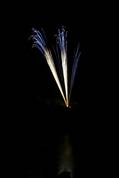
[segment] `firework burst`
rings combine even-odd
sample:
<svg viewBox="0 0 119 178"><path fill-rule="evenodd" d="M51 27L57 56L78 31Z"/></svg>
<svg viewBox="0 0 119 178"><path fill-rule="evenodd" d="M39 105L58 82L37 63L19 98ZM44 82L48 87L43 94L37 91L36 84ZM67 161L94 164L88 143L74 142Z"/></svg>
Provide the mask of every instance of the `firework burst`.
<svg viewBox="0 0 119 178"><path fill-rule="evenodd" d="M79 50L79 45L77 48L76 52L74 56L71 75L70 85L68 85L68 65L67 48L67 33L63 27L60 29L58 29L57 40L59 54L57 55L60 57L61 61L61 65L62 69L63 79L64 83L63 84L65 91L63 91L61 83L59 79L55 64L53 58L51 50L47 47L46 41L45 38L41 32L33 28L31 37L33 41L33 47L34 47L38 48L45 58L52 74L58 87L61 94L65 103L66 107L69 107L69 103L73 86L76 73L77 68L80 55L81 54Z"/></svg>

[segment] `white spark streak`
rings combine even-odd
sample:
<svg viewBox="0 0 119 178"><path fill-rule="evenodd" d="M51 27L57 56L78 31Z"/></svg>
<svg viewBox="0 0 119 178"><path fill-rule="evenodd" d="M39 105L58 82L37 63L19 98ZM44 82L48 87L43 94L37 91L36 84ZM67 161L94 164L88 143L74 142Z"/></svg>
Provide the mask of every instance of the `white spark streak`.
<svg viewBox="0 0 119 178"><path fill-rule="evenodd" d="M63 73L64 80L65 90L66 97L67 107L69 106L68 99L68 78L67 65L67 61L66 52L64 51L62 51L61 54L62 65Z"/></svg>
<svg viewBox="0 0 119 178"><path fill-rule="evenodd" d="M69 106L68 91L68 75L67 60L67 44L66 37L67 33L66 35L64 28L62 26L62 31L58 30L58 36L57 36L59 47L61 51L61 59L62 65L63 75L64 81L65 91L67 106L66 104L67 108Z"/></svg>
<svg viewBox="0 0 119 178"><path fill-rule="evenodd" d="M65 104L67 104L63 91L58 77L55 66L51 53L49 50L45 49L45 54L46 60L50 69L53 76L56 82L59 89L64 100Z"/></svg>
<svg viewBox="0 0 119 178"><path fill-rule="evenodd" d="M58 87L61 94L65 103L66 107L69 107L69 103L72 89L76 72L77 67L80 55L79 48L78 46L76 51L72 68L71 79L70 83L70 87L68 90L68 72L67 55L67 42L66 37L67 39L67 33L63 27L62 28L58 30L57 41L59 46L60 52L61 61L62 65L62 70L64 82L65 94L64 93L58 76L55 65L51 52L47 47L45 40L42 34L37 30L33 28L33 32L32 36L31 36L34 42L33 45L33 47L37 47L41 52L44 56L46 60L52 74Z"/></svg>

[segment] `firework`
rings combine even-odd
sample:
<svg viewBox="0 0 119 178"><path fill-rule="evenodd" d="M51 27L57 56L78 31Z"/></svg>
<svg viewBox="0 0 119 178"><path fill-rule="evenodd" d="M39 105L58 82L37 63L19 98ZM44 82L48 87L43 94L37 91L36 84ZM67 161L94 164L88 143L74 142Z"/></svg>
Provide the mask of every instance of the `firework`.
<svg viewBox="0 0 119 178"><path fill-rule="evenodd" d="M47 47L46 41L45 38L41 32L33 28L32 31L32 36L31 36L33 40L33 47L34 47L38 48L45 58L53 76L61 94L65 103L66 107L69 107L69 102L71 95L72 89L74 82L76 71L80 55L79 47L78 46L74 57L74 61L72 67L71 79L70 84L70 88L68 88L68 65L67 48L67 33L63 27L60 29L58 29L57 41L58 45L59 52L58 56L60 57L61 61L63 78L64 84L65 92L63 91L61 83L59 79L58 75L53 58L51 50Z"/></svg>

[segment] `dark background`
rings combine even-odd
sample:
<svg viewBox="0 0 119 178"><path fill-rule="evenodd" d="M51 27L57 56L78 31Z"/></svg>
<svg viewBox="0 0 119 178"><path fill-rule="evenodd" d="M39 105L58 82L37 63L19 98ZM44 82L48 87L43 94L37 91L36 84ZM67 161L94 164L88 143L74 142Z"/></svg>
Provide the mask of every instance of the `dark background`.
<svg viewBox="0 0 119 178"><path fill-rule="evenodd" d="M106 6L103 4L97 4L86 2L61 2L58 1L53 3L41 2L16 3L7 16L11 20L9 25L7 24L8 33L11 40L9 50L12 56L8 64L7 77L9 90L6 89L6 93L10 96L6 99L8 115L11 119L7 121L8 128L7 133L10 158L8 164L10 165L12 159L14 163L11 173L21 177L56 177L57 173L57 150L63 139L64 135L68 133L70 137L74 153L75 165L75 177L101 177L105 176L107 168L107 162L110 158L108 156L108 150L106 144L108 141L110 136L107 119L106 107L107 91L103 88L108 79L106 74L104 75L106 61L105 44L107 37L106 23L108 23L109 18L106 12ZM43 28L49 41L54 43L54 35L57 31L57 27L65 25L68 32L70 54L72 54L76 46L77 42L80 42L81 55L72 94L72 105L71 109L67 109L63 105L62 99L53 78L43 57L37 49L32 49L32 42L28 40L32 27L39 29Z"/></svg>

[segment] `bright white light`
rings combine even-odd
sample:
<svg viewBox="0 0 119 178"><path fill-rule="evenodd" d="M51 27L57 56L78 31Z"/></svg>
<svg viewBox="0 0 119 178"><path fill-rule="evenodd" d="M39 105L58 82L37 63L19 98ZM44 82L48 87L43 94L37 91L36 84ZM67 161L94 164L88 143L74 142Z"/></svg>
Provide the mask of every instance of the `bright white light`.
<svg viewBox="0 0 119 178"><path fill-rule="evenodd" d="M71 79L70 83L70 87L68 90L68 72L67 55L67 33L63 27L62 28L58 30L57 40L59 49L60 49L60 53L59 56L61 57L62 71L63 75L64 83L65 94L64 94L61 83L60 82L56 69L51 52L47 47L45 40L42 34L37 30L33 28L33 33L31 37L32 37L33 41L34 41L33 46L38 48L44 56L46 59L48 65L54 78L57 85L65 103L66 107L70 107L69 104L71 93L74 82L74 80L78 63L80 55L79 48L79 46L78 46L75 54L73 63L72 68Z"/></svg>

